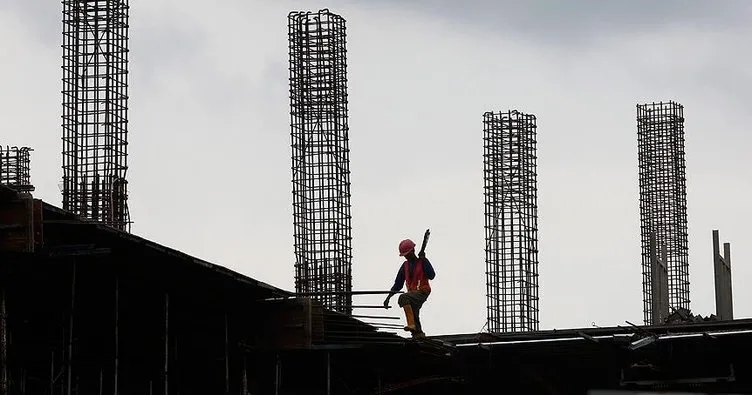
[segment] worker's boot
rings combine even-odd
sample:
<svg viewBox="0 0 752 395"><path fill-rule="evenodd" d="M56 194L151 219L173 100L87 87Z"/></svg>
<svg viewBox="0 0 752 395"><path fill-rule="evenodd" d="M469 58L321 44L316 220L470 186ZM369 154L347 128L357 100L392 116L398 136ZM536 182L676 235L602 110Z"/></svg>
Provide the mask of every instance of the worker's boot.
<svg viewBox="0 0 752 395"><path fill-rule="evenodd" d="M416 328L414 315L412 307L410 304L407 304L402 307L404 308L406 319L406 325L404 328L405 331L408 331L413 333L417 331L417 328Z"/></svg>

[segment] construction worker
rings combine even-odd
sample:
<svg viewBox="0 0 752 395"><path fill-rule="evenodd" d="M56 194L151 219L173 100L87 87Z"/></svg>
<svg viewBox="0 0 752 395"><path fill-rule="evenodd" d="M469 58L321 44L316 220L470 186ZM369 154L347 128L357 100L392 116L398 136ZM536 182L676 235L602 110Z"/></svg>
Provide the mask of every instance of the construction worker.
<svg viewBox="0 0 752 395"><path fill-rule="evenodd" d="M419 315L420 309L427 299L431 291L429 280L435 279L435 272L429 260L425 256L423 252L420 257L416 256L415 251L416 244L411 239L405 239L398 244L399 255L406 258L397 273L394 284L391 289L383 304L385 308L389 308L389 300L393 295L401 290L404 283L407 288L407 292L400 295L398 299L398 305L404 309L406 320L405 330L411 332L413 338L425 337L420 320Z"/></svg>

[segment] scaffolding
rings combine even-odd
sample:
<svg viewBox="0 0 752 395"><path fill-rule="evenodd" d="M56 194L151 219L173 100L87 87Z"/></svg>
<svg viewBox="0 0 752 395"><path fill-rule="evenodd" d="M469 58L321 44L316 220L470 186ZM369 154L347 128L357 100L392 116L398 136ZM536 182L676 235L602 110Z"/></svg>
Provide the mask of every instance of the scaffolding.
<svg viewBox="0 0 752 395"><path fill-rule="evenodd" d="M127 0L62 0L63 28L62 60L63 78L63 112L62 117L63 139L63 186L63 207L85 218L106 224L121 230L130 231L130 219L127 202L127 136L128 16L129 8Z"/></svg>
<svg viewBox="0 0 752 395"><path fill-rule="evenodd" d="M5 147L0 146L0 184L8 186L20 192L31 192L35 189L30 180L30 153L33 149L26 147L7 146Z"/></svg>
<svg viewBox="0 0 752 395"><path fill-rule="evenodd" d="M637 105L638 156L639 164L639 199L640 203L643 288L644 321L646 325L654 322L652 308L653 290L651 278L651 238L654 233L656 245L661 245L666 251L665 261L668 273L668 289L669 309L673 311L682 308L690 310L686 186L684 140L684 125L683 106L673 101Z"/></svg>
<svg viewBox="0 0 752 395"><path fill-rule="evenodd" d="M485 252L487 287L487 330L491 332L516 332L537 330L539 326L537 190L536 116L515 111L503 113L486 112L483 117L484 127L484 185L485 207Z"/></svg>
<svg viewBox="0 0 752 395"><path fill-rule="evenodd" d="M352 314L352 266L348 107L346 65L346 40L345 19L325 9L315 12L291 12L288 19L291 120L292 184L294 226L295 282L296 292L316 294L314 298L330 309L347 314Z"/></svg>

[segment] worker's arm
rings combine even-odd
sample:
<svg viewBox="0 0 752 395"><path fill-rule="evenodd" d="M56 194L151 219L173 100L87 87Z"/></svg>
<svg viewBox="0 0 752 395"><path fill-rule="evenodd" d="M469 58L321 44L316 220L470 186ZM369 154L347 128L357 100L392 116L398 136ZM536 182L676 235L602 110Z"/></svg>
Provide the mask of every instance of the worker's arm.
<svg viewBox="0 0 752 395"><path fill-rule="evenodd" d="M423 264L423 270L426 276L429 280L433 280L435 277L435 271L432 265L428 259L424 257L422 260Z"/></svg>
<svg viewBox="0 0 752 395"><path fill-rule="evenodd" d="M404 284L405 279L404 276L404 272L401 266L397 273L393 286L391 288L389 293L384 301L384 306L388 308L390 298L395 294L401 290Z"/></svg>

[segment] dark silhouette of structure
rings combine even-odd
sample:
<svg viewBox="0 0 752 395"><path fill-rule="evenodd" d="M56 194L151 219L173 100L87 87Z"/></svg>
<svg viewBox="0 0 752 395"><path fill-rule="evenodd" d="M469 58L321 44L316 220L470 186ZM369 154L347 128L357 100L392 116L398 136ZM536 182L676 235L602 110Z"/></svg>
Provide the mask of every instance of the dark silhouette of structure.
<svg viewBox="0 0 752 395"><path fill-rule="evenodd" d="M524 388L525 394L584 393L594 389L687 390L715 393L752 393L752 320L681 323L639 327L584 328L516 333L474 333L433 336L417 341L384 332L351 316L326 309L314 300L276 288L214 264L74 214L0 185L0 296L0 395L17 394L314 394L453 394ZM410 361L409 370L399 361Z"/></svg>
<svg viewBox="0 0 752 395"><path fill-rule="evenodd" d="M487 300L487 329L492 332L512 332L537 330L539 326L537 190L536 119L534 115L522 113L515 110L504 113L484 113L484 173L485 217Z"/></svg>
<svg viewBox="0 0 752 395"><path fill-rule="evenodd" d="M346 61L346 40L345 19L325 9L318 12L293 12L288 16L291 123L293 213L294 217L295 287L298 293L313 294L326 307L349 315L352 310L352 266L348 107Z"/></svg>
<svg viewBox="0 0 752 395"><path fill-rule="evenodd" d="M653 286L651 276L653 261L651 250L651 237L655 238L655 245L665 249L665 264L667 269L669 310L690 309L686 187L684 141L684 125L683 106L673 101L637 105L638 156L639 164L639 193L641 225L644 319L645 324L653 323Z"/></svg>
<svg viewBox="0 0 752 395"><path fill-rule="evenodd" d="M5 147L0 146L0 184L8 186L20 192L31 192L35 189L30 180L30 153L33 149L26 147L9 146Z"/></svg>
<svg viewBox="0 0 752 395"><path fill-rule="evenodd" d="M129 8L127 0L63 0L63 54L62 59L63 79L63 112L62 116L63 138L63 207L85 218L106 224L121 230L130 231L130 219L127 202L128 197L126 175L127 170L128 100L128 16Z"/></svg>

